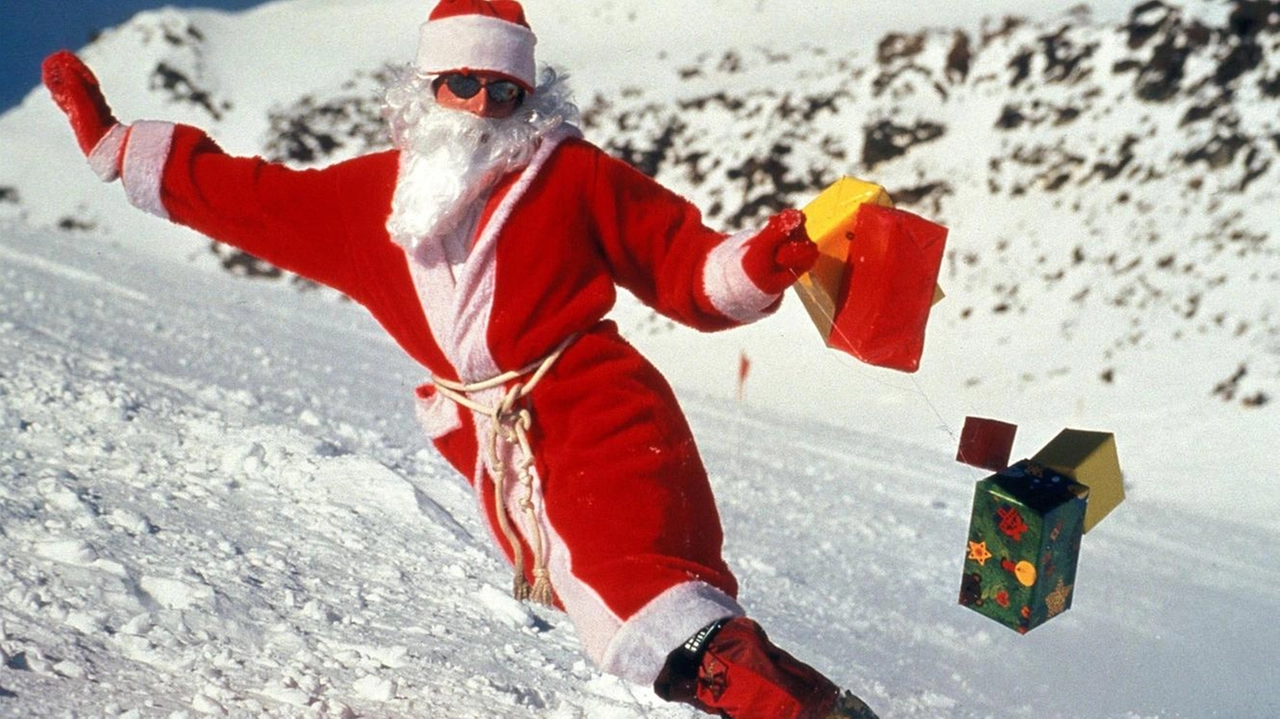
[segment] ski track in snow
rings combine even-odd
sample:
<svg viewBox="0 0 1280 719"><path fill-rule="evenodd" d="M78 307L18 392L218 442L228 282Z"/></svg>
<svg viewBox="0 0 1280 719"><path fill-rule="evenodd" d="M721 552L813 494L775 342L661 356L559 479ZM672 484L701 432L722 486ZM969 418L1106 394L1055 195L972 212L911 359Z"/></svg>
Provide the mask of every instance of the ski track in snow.
<svg viewBox="0 0 1280 719"><path fill-rule="evenodd" d="M648 691L598 673L579 652L573 630L561 614L515 603L506 594L510 573L492 551L468 492L416 435L407 398L417 374L356 307L325 295L236 282L187 267L156 276L127 251L112 254L13 226L0 233L4 312L0 325L0 593L0 715L200 716L694 717L694 713L658 702ZM1084 542L1075 609L1023 638L955 605L972 483L950 458L892 438L792 421L728 402L686 393L686 404L720 498L728 558L742 579L742 600L784 646L863 695L887 717L1126 717L1270 716L1279 708L1272 657L1280 632L1267 618L1280 606L1280 564L1259 528L1225 525L1133 499Z"/></svg>

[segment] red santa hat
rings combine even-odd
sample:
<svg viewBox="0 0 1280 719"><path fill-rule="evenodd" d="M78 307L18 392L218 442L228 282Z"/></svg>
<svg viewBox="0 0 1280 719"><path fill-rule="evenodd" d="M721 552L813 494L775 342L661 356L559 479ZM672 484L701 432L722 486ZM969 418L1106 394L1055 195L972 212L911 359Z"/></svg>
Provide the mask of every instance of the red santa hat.
<svg viewBox="0 0 1280 719"><path fill-rule="evenodd" d="M416 64L419 71L429 74L468 70L499 73L519 82L531 91L537 82L534 52L536 38L525 18L521 5L514 0L440 0L421 29Z"/></svg>

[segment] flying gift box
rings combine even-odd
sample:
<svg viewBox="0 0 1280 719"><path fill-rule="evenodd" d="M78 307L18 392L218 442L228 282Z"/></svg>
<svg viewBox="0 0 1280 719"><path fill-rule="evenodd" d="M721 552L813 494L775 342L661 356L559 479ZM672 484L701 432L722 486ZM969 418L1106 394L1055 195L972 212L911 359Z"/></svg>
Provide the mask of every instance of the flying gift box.
<svg viewBox="0 0 1280 719"><path fill-rule="evenodd" d="M1071 607L1081 539L1124 499L1123 483L1113 434L1066 428L1030 459L1015 463L976 483L959 603L1023 634ZM989 419L967 418L957 460L979 466L1006 463L1015 426Z"/></svg>
<svg viewBox="0 0 1280 719"><path fill-rule="evenodd" d="M967 417L962 432L956 461L992 471L998 471L1007 466L1016 432L1016 425L986 418Z"/></svg>
<svg viewBox="0 0 1280 719"><path fill-rule="evenodd" d="M1070 608L1089 489L1066 476L1025 459L977 483L959 603L1020 632L1026 632Z"/></svg>
<svg viewBox="0 0 1280 719"><path fill-rule="evenodd" d="M911 372L918 370L930 308L943 296L937 284L947 233L946 228L906 211L895 209L889 195L878 185L846 177L832 184L804 208L807 232L818 246L820 255L813 268L796 282L795 289L826 343L870 364Z"/></svg>

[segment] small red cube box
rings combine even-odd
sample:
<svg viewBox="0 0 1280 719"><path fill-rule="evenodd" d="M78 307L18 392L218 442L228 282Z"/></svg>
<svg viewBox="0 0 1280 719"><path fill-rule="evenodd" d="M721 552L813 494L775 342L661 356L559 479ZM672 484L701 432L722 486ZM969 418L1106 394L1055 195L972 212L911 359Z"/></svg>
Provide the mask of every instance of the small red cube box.
<svg viewBox="0 0 1280 719"><path fill-rule="evenodd" d="M966 417L960 439L956 461L997 472L1008 467L1017 426L992 419L973 417Z"/></svg>

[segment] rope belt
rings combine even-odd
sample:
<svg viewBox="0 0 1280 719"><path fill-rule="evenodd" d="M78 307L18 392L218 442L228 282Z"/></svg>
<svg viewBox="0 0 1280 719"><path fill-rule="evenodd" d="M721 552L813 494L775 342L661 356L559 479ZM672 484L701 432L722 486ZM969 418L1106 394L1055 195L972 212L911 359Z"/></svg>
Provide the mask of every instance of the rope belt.
<svg viewBox="0 0 1280 719"><path fill-rule="evenodd" d="M519 600L530 600L546 605L552 605L553 593L546 561L542 532L534 504L535 482L534 469L535 461L529 433L533 421L531 410L520 402L533 390L577 336L573 335L563 342L549 355L525 367L474 383L461 383L434 377L432 381L441 395L464 407L489 418L490 425L485 449L493 476L497 517L500 528L513 550L515 569L513 596ZM505 442L518 452L519 458L514 467L517 479L524 491L517 504L527 515L531 529L530 545L533 553L533 586L529 585L524 572L524 553L520 539L511 524L506 505L506 466L499 451L499 442ZM488 390L496 389L527 376L528 381L511 383L496 406L488 406L472 399L470 395Z"/></svg>

